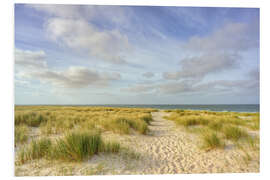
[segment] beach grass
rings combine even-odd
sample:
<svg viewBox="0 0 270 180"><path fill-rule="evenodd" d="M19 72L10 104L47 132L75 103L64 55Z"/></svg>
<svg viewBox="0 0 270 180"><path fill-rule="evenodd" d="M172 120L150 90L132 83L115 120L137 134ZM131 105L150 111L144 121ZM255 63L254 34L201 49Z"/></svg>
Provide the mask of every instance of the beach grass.
<svg viewBox="0 0 270 180"><path fill-rule="evenodd" d="M95 154L102 153L118 153L121 147L119 143L115 141L108 141L104 142L98 132L81 132L76 131L68 133L63 137L57 139L53 141L47 138L43 138L36 140L32 140L31 143L23 147L19 152L17 157L17 161L21 164L25 163L25 162L37 159L41 159L41 158L58 160L67 161L77 161L79 162L91 157Z"/></svg>
<svg viewBox="0 0 270 180"><path fill-rule="evenodd" d="M18 158L17 159L19 163L23 164L27 161L43 158L45 156L50 156L51 152L52 143L50 139L46 138L42 138L37 140L32 140L30 144L28 146L24 146L19 152Z"/></svg>
<svg viewBox="0 0 270 180"><path fill-rule="evenodd" d="M245 138L248 137L248 133L244 130L236 126L228 125L230 126L226 126L223 131L224 131L225 138L230 140L237 141L241 138Z"/></svg>
<svg viewBox="0 0 270 180"><path fill-rule="evenodd" d="M24 125L31 128L36 126L40 130L42 134L47 135L58 134L62 134L68 131L76 129L99 129L105 131L110 131L114 133L125 134L130 134L134 130L141 134L147 134L148 130L148 126L152 120L151 112L157 111L155 109L137 108L121 108L99 107L80 107L66 106L62 107L56 106L15 106L15 126Z"/></svg>
<svg viewBox="0 0 270 180"><path fill-rule="evenodd" d="M15 106L15 144L18 148L17 155L17 161L21 164L32 160L45 158L66 161L82 161L85 159L90 158L94 155L100 153L117 153L121 151L122 154L137 157L136 153L123 147L116 141L104 141L101 137L102 134L107 132L119 134L125 134L138 133L146 136L149 131L148 127L152 120L151 112L157 111L155 109L137 108L121 108L99 107L84 107L62 106ZM31 136L32 140L28 143L29 137L29 133L32 129L36 133Z"/></svg>
<svg viewBox="0 0 270 180"><path fill-rule="evenodd" d="M70 161L81 161L87 157L91 157L93 155L98 153L102 142L100 134L96 133L78 132L73 132L68 134L61 139L57 140L55 145L53 148L54 154L53 152L53 157L57 159L65 160Z"/></svg>
<svg viewBox="0 0 270 180"><path fill-rule="evenodd" d="M218 147L224 147L226 140L232 141L234 144L239 145L239 143L246 144L252 148L258 147L259 141L256 139L260 139L257 137L252 137L248 131L258 131L260 122L259 117L259 113L251 113L229 112L219 112L203 111L181 110L166 110L170 114L164 117L167 119L174 121L177 125L185 127L188 132L192 133L196 133L200 136L203 146L207 149L214 149Z"/></svg>
<svg viewBox="0 0 270 180"><path fill-rule="evenodd" d="M217 133L215 132L206 132L202 134L203 145L202 148L207 150L207 151L212 149L219 148L224 148L225 146L225 142L220 138L219 138Z"/></svg>
<svg viewBox="0 0 270 180"><path fill-rule="evenodd" d="M15 129L15 145L16 147L19 143L21 144L27 142L27 141L29 138L29 130L28 126L24 125L19 125L21 126L16 126Z"/></svg>

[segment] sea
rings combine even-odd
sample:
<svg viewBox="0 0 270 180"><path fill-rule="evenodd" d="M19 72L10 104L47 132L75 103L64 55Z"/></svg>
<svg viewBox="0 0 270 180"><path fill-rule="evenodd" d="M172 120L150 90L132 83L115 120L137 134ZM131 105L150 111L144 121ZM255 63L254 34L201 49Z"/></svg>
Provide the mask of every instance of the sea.
<svg viewBox="0 0 270 180"><path fill-rule="evenodd" d="M146 108L165 109L175 109L194 110L204 110L222 112L259 112L260 110L260 105L258 104L213 104L209 105L203 104L200 105L196 104L170 104L93 104L89 105L69 105L72 106L91 106L120 107L142 108Z"/></svg>

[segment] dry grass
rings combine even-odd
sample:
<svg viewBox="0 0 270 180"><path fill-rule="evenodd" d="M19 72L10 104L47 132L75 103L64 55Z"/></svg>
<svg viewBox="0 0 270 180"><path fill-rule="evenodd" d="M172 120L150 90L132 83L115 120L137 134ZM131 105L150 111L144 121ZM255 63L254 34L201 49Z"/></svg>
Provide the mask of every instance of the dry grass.
<svg viewBox="0 0 270 180"><path fill-rule="evenodd" d="M207 151L212 149L219 148L224 148L225 146L225 144L221 138L219 138L217 133L215 132L206 132L202 134L203 146L201 147L207 150Z"/></svg>
<svg viewBox="0 0 270 180"><path fill-rule="evenodd" d="M201 139L203 146L207 149L214 149L218 147L225 147L225 140L231 141L239 147L243 148L247 148L251 147L255 149L259 147L259 136L252 137L249 131L259 131L259 113L249 113L227 112L220 112L202 111L180 110L169 110L166 112L170 112L170 115L164 118L172 120L178 125L186 127L188 132L197 133Z"/></svg>
<svg viewBox="0 0 270 180"><path fill-rule="evenodd" d="M241 138L245 138L248 137L248 133L244 130L236 126L228 125L230 126L226 126L223 131L226 139L233 140L233 141L237 141Z"/></svg>
<svg viewBox="0 0 270 180"><path fill-rule="evenodd" d="M27 161L43 158L45 156L49 157L52 151L51 152L52 143L50 139L46 138L41 138L43 139L36 140L32 140L30 144L27 146L22 148L19 152L17 158L17 162L21 164L23 164Z"/></svg>
<svg viewBox="0 0 270 180"><path fill-rule="evenodd" d="M18 148L16 155L18 164L22 164L29 161L42 158L69 161L81 161L90 157L98 153L117 153L121 150L121 154L137 157L136 153L123 147L116 141L102 141L101 134L109 131L113 133L124 134L137 133L146 135L149 130L148 126L152 120L151 112L157 111L153 109L131 108L90 107L56 106L15 106L15 144ZM28 142L30 130L35 133L31 135L32 141Z"/></svg>
<svg viewBox="0 0 270 180"><path fill-rule="evenodd" d="M18 154L17 159L18 164L24 164L25 162L37 159L41 159L41 158L58 160L67 161L83 161L83 160L101 152L106 153L118 153L120 150L120 144L114 141L110 141L104 142L98 132L78 132L74 131L74 132L67 133L64 137L56 139L57 140L53 141L47 138L43 138L36 140L32 140L31 143L21 149Z"/></svg>
<svg viewBox="0 0 270 180"><path fill-rule="evenodd" d="M28 126L24 125L20 125L19 127L19 125L15 127L15 146L19 145L17 144L22 144L26 142L27 142L27 141L29 137L29 130Z"/></svg>
<svg viewBox="0 0 270 180"><path fill-rule="evenodd" d="M30 127L39 127L42 134L46 135L57 134L61 134L66 132L70 130L79 129L99 129L105 131L107 130L116 133L125 134L129 134L132 129L142 134L146 134L148 131L148 125L152 119L151 112L156 111L153 109L129 108L120 108L98 107L79 107L65 106L61 107L55 106L15 106L15 126L24 125Z"/></svg>

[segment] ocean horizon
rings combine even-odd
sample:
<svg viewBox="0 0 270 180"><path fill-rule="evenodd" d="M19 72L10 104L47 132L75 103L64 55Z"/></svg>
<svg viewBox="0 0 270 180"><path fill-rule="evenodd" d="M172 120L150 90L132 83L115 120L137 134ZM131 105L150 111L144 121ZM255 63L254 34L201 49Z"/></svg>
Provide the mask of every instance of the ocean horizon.
<svg viewBox="0 0 270 180"><path fill-rule="evenodd" d="M139 108L146 108L165 109L174 109L195 110L204 110L222 112L259 112L260 110L260 105L258 104L31 104L25 105L22 104L18 105L14 105L17 106L41 106L39 105L46 106L92 106L113 107L118 107Z"/></svg>

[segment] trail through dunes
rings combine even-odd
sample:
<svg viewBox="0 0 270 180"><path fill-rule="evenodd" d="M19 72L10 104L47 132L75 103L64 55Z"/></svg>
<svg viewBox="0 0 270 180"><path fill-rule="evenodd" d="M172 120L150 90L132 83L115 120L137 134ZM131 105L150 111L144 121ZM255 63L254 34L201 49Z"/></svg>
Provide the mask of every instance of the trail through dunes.
<svg viewBox="0 0 270 180"><path fill-rule="evenodd" d="M163 118L163 116L169 115L163 111L152 112L153 120L149 126L150 132L146 135L142 135L135 132L130 135L121 135L108 132L103 134L104 138L113 139L119 141L121 145L128 147L133 151L141 155L139 159L127 157L120 154L99 154L94 156L87 161L75 163L69 163L65 162L61 163L55 162L48 162L45 160L40 160L33 163L27 163L16 168L16 175L90 175L105 174L109 175L116 174L170 174L193 173L216 173L249 172L259 172L259 152L251 152L250 156L255 158L247 163L243 158L244 153L233 145L227 144L226 149L216 149L209 151L202 150L200 147L201 139L197 134L188 132L182 127L176 126L174 122Z"/></svg>
<svg viewBox="0 0 270 180"><path fill-rule="evenodd" d="M151 135L146 137L139 136L133 139L133 143L137 144L137 149L143 156L143 163L139 167L136 173L151 174L194 173L230 172L257 172L259 169L259 163L255 161L248 164L246 164L243 160L241 151L229 149L218 149L207 152L200 148L200 139L195 134L187 133L184 129L176 127L174 122L162 118L167 114L161 111L152 113L153 119L150 126Z"/></svg>

